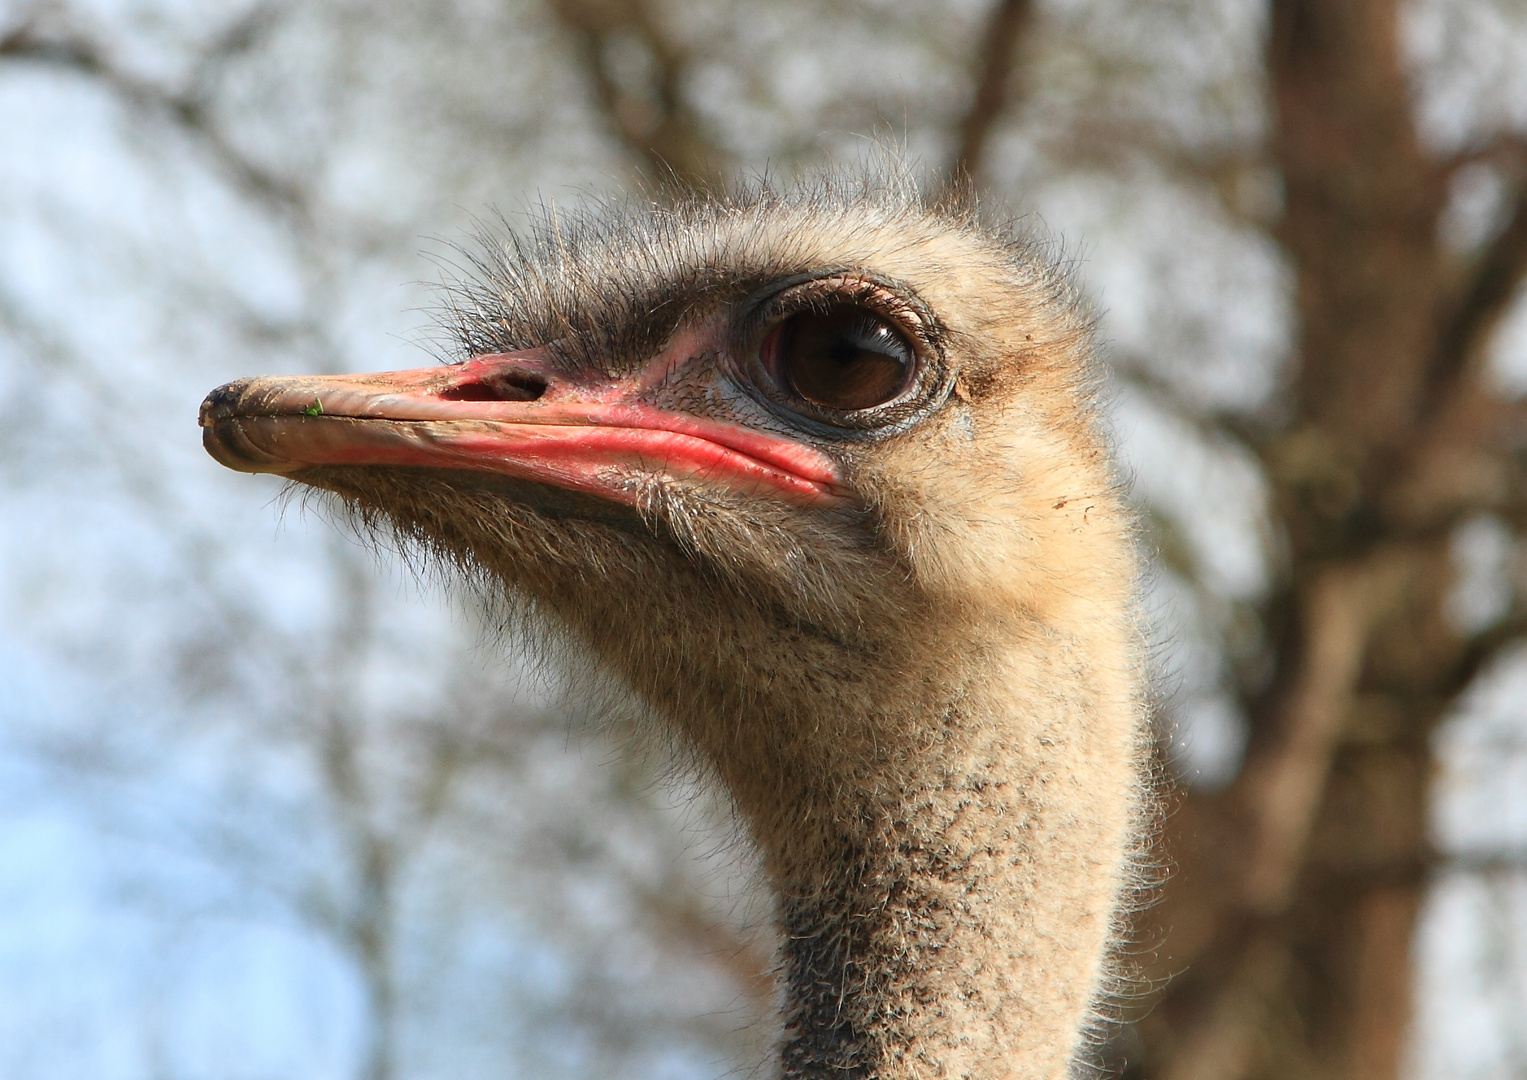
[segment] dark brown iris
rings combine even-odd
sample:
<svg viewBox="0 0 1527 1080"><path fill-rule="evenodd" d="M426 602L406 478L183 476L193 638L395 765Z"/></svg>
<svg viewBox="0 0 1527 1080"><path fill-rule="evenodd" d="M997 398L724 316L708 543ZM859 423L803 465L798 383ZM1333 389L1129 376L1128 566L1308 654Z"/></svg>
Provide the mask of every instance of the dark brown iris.
<svg viewBox="0 0 1527 1080"><path fill-rule="evenodd" d="M808 311L791 316L776 330L772 359L778 377L801 398L817 406L841 412L864 410L889 402L903 393L913 378L916 357L906 338L881 317L861 307L843 304L822 312Z"/></svg>

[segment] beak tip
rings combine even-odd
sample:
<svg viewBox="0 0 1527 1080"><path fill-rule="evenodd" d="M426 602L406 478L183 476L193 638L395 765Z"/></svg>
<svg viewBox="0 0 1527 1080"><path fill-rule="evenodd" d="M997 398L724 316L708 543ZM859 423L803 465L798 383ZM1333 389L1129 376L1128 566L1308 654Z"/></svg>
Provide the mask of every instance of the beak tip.
<svg viewBox="0 0 1527 1080"><path fill-rule="evenodd" d="M222 465L238 472L286 474L300 470L302 464L278 457L266 451L250 440L238 418L230 416L208 416L208 403L204 403L202 421L204 450Z"/></svg>
<svg viewBox="0 0 1527 1080"><path fill-rule="evenodd" d="M204 398L199 411L199 425L206 430L219 421L232 417L238 410L238 406L252 380L246 377L223 385L213 390Z"/></svg>

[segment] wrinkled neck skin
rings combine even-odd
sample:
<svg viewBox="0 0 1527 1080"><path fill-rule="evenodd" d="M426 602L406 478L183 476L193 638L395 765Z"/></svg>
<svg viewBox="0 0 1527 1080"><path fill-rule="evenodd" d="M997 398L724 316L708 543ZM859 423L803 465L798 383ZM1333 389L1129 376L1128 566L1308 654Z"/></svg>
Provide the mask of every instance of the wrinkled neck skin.
<svg viewBox="0 0 1527 1080"><path fill-rule="evenodd" d="M487 570L633 689L729 795L756 843L779 904L784 1025L779 1073L790 1080L1059 1080L1069 1074L1106 983L1108 954L1140 831L1143 747L1131 557L1126 539L1074 529L1061 538L1075 560L1062 588L1031 589L1032 601L990 585L937 596L906 589L906 574L889 574L863 595L901 594L890 607L824 627L716 573L644 531L596 520L563 520L555 530L516 501L465 483L450 494L451 514L438 510L449 477L383 479L315 472L303 478L391 518L405 535L425 537L449 558ZM598 551L597 575L567 553Z"/></svg>

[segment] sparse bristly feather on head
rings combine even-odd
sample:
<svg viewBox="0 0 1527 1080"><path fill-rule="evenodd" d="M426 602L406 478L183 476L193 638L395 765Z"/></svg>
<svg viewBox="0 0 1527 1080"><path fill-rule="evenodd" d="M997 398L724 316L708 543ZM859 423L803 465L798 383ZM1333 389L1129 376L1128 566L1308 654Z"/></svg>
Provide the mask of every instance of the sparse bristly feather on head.
<svg viewBox="0 0 1527 1080"><path fill-rule="evenodd" d="M235 470L278 473L335 494L358 512L501 584L548 634L574 644L641 699L679 747L727 792L777 894L783 1021L778 1071L787 1078L1054 1080L1080 1067L1112 973L1109 957L1141 844L1145 748L1132 524L1098 427L1091 327L1065 274L1016 229L985 225L969 206L930 202L906 178L853 175L779 191L760 183L724 194L542 215L521 234L492 240L450 306L460 361L419 371L339 377L245 379L212 392L200 420L209 452Z"/></svg>

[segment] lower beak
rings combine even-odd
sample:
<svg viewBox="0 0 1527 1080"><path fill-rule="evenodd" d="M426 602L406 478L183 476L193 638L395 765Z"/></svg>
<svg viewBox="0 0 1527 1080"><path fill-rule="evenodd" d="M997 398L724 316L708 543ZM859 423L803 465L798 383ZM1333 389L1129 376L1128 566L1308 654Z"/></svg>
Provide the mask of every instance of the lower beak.
<svg viewBox="0 0 1527 1080"><path fill-rule="evenodd" d="M215 389L203 403L200 416L205 448L221 463L238 471L299 476L304 469L324 466L425 467L490 472L589 493L633 506L653 481L685 483L812 506L834 505L845 500L839 469L830 458L805 445L744 428L620 399L620 385L572 386L550 373L538 352L480 356L459 365L398 372L336 377L274 377L240 380Z"/></svg>

